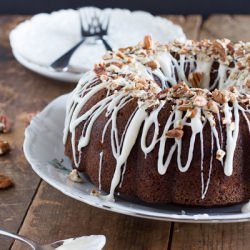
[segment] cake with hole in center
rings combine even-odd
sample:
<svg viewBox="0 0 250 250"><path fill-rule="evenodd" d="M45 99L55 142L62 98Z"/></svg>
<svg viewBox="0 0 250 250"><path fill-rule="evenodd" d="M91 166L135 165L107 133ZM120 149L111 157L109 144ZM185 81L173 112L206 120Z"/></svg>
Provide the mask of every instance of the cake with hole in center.
<svg viewBox="0 0 250 250"><path fill-rule="evenodd" d="M69 97L67 104L64 135L65 154L71 158L74 166L79 172L83 172L101 190L107 192L107 198L113 201L115 194L149 203L170 203L197 206L206 206L227 205L247 201L250 197L250 110L249 106L250 74L250 43L233 43L227 39L211 41L207 40L197 41L188 40L183 43L176 41L164 45L152 41L147 35L143 41L137 45L106 53L101 63L94 66L93 70L85 74Z"/></svg>

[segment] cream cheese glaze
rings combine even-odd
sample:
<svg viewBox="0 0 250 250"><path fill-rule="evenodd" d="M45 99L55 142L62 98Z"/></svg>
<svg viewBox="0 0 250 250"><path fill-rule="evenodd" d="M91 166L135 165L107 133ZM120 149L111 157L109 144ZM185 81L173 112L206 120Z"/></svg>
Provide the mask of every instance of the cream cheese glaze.
<svg viewBox="0 0 250 250"><path fill-rule="evenodd" d="M112 126L110 136L113 156L116 161L115 171L112 179L110 191L107 198L113 201L115 190L119 184L121 185L128 157L141 130L141 149L146 156L159 144L157 168L160 175L165 174L173 157L176 152L176 160L179 171L186 172L191 167L195 143L198 137L201 142L200 152L201 158L201 199L204 199L209 187L212 164L214 157L220 161L226 176L232 175L233 169L233 159L240 127L239 113L241 113L250 131L249 89L250 85L250 43L241 43L233 44L228 40L202 41L198 42L188 41L181 43L177 41L164 45L153 43L151 38L147 36L144 41L136 46L123 49L113 52L107 52L102 62L84 76L70 96L67 103L64 136L64 144L70 133L74 161L74 165L78 167L81 160L81 150L88 145L91 138L92 127L98 117L105 111L108 120L104 127L102 138L103 143L108 126ZM207 123L211 129L211 154L209 174L209 178L204 181L203 170L204 151L203 136L203 130ZM128 120L120 141L118 137L117 124L117 115L122 108L133 100L137 100L137 106ZM182 159L182 138L186 127L191 129L191 134L188 155L185 163ZM94 95L102 90L106 90L106 97L99 101L84 114L79 115L83 107ZM171 113L166 119L163 132L160 134L158 118L159 113L165 105L169 105L173 108ZM82 123L84 123L82 134L77 143L75 136L75 129ZM99 168L99 187L101 190L101 177L103 152L99 152L100 157ZM153 136L148 146L146 142L149 129L154 126ZM165 152L165 147L167 140L175 140L168 153ZM221 123L225 125L226 137L224 138ZM213 154L215 147L217 154ZM216 127L216 121L220 124ZM225 141L226 146L222 148Z"/></svg>
<svg viewBox="0 0 250 250"><path fill-rule="evenodd" d="M102 250L106 242L106 237L103 235L92 235L90 236L83 236L75 239L69 242L67 242L61 246L55 249L58 250Z"/></svg>

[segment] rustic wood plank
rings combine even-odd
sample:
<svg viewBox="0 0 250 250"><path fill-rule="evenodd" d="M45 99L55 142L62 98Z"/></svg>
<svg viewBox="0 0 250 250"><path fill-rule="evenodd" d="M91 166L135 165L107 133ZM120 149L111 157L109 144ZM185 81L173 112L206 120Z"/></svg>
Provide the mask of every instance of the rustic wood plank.
<svg viewBox="0 0 250 250"><path fill-rule="evenodd" d="M133 250L146 249L167 249L169 229L169 223L154 221L131 217L110 212L95 208L65 196L61 192L57 191L43 182L31 207L21 231L21 234L28 235L33 239L41 243L46 243L69 237L93 234L104 234L107 238L107 244L105 249L129 249ZM15 244L12 249L14 250L23 249L20 244Z"/></svg>
<svg viewBox="0 0 250 250"><path fill-rule="evenodd" d="M171 249L202 249L206 250L209 249L249 249L250 241L249 235L250 231L250 223L240 223L218 224L195 224L175 223L173 233ZM248 27L250 22L250 16L245 16L213 15L206 20L203 25L201 30L200 37L212 39L226 37L234 41L243 40L250 40L250 31Z"/></svg>
<svg viewBox="0 0 250 250"><path fill-rule="evenodd" d="M9 46L8 35L10 30L19 22L28 17L22 16L1 16L0 19L0 113L3 112L10 116L14 126L11 133L0 136L1 139L5 139L10 142L12 150L10 154L0 158L0 171L14 179L15 187L0 192L0 210L1 208L0 219L1 227L14 232L17 232L22 222L40 181L38 177L31 169L23 155L22 147L24 135L24 130L27 124L24 120L24 116L26 112L32 112L40 110L50 101L57 96L70 91L74 85L70 84L64 84L41 77L27 70L15 61L13 57ZM12 241L1 237L0 240L0 249L8 249Z"/></svg>
<svg viewBox="0 0 250 250"><path fill-rule="evenodd" d="M232 40L233 41L240 41L238 40L246 41L250 41L250 31L249 27L250 21L250 16L242 15L212 15L205 21L202 27L200 37L203 38L215 39L216 38L228 38Z"/></svg>
<svg viewBox="0 0 250 250"><path fill-rule="evenodd" d="M60 193L46 184L42 183L34 200L20 231L20 234L26 235L39 242L43 243L74 236L103 233L107 236L107 245L105 249L167 249L170 227L170 223L140 219L113 213L94 208L71 199ZM197 16L184 17L176 16L167 16L176 23L182 25L189 38L197 38L198 32L201 22L201 17ZM12 248L13 250L22 249L20 243L15 243Z"/></svg>
<svg viewBox="0 0 250 250"><path fill-rule="evenodd" d="M245 223L213 224L195 224L179 223L175 223L172 242L172 249L201 249L205 250L212 249L230 250L237 249L249 249L250 241L249 237L250 227L250 223Z"/></svg>
<svg viewBox="0 0 250 250"><path fill-rule="evenodd" d="M202 23L202 17L199 15L180 16L172 15L164 15L164 17L165 17L172 21L172 22L181 26L188 39L197 39L199 34L200 27Z"/></svg>

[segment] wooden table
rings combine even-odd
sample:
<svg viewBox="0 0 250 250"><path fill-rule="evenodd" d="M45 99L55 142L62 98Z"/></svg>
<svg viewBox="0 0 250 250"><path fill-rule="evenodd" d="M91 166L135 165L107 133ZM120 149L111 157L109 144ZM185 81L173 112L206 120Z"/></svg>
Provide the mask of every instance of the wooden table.
<svg viewBox="0 0 250 250"><path fill-rule="evenodd" d="M14 122L13 133L0 135L0 138L6 139L11 143L12 149L11 153L0 158L0 172L10 176L14 179L15 187L0 192L0 227L27 236L40 243L46 243L69 237L93 234L106 234L107 242L105 249L118 249L122 250L141 249L250 249L250 223L220 224L192 224L163 222L131 217L110 212L95 208L67 197L44 182L34 173L24 157L22 149L25 128L26 124L23 117L26 112L35 112L39 110L56 97L70 91L74 88L74 84L64 83L42 77L31 72L16 62L11 52L8 39L9 31L19 22L29 17L25 16L0 16L0 110L4 110ZM199 15L185 16L166 16L176 23L181 25L189 38L193 39L210 38L220 38L227 37L234 41L241 40L250 40L250 16L214 15L203 21ZM13 249L13 250L22 249L21 245L5 238L0 238L0 250Z"/></svg>

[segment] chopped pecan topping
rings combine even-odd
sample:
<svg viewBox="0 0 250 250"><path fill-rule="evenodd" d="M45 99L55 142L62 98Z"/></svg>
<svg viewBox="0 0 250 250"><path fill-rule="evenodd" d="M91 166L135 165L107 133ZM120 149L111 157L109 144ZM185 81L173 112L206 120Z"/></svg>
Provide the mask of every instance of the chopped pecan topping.
<svg viewBox="0 0 250 250"><path fill-rule="evenodd" d="M107 52L106 52L102 58L105 60L109 60L113 58L113 53L109 51Z"/></svg>
<svg viewBox="0 0 250 250"><path fill-rule="evenodd" d="M9 118L5 115L0 115L0 133L6 133L10 131L11 130L11 126Z"/></svg>
<svg viewBox="0 0 250 250"><path fill-rule="evenodd" d="M219 113L219 109L217 104L213 100L209 100L207 104L208 110L214 113L218 114Z"/></svg>
<svg viewBox="0 0 250 250"><path fill-rule="evenodd" d="M120 51L119 50L116 54L116 56L122 59L125 59L126 56Z"/></svg>
<svg viewBox="0 0 250 250"><path fill-rule="evenodd" d="M177 52L180 54L185 54L183 55L188 54L189 50L188 48L184 47L183 47Z"/></svg>
<svg viewBox="0 0 250 250"><path fill-rule="evenodd" d="M0 174L0 189L6 189L14 185L14 184L11 178L3 174Z"/></svg>
<svg viewBox="0 0 250 250"><path fill-rule="evenodd" d="M158 65L156 61L150 60L152 61L150 61L145 64L153 70L157 69L158 67Z"/></svg>
<svg viewBox="0 0 250 250"><path fill-rule="evenodd" d="M249 90L250 88L250 80L247 80L245 84L245 85Z"/></svg>
<svg viewBox="0 0 250 250"><path fill-rule="evenodd" d="M219 41L215 40L214 42L213 40L212 49L214 53L219 55L222 61L226 61L227 56L226 53L226 52L223 46Z"/></svg>
<svg viewBox="0 0 250 250"><path fill-rule="evenodd" d="M237 93L238 91L237 87L235 86L230 86L229 85L228 90L233 93Z"/></svg>
<svg viewBox="0 0 250 250"><path fill-rule="evenodd" d="M182 111L186 111L190 109L193 109L194 105L190 102L185 103L181 104L178 106L178 110Z"/></svg>
<svg viewBox="0 0 250 250"><path fill-rule="evenodd" d="M224 151L220 149L218 151L217 149L216 155L216 159L221 161L224 157L225 155L225 151Z"/></svg>
<svg viewBox="0 0 250 250"><path fill-rule="evenodd" d="M248 65L249 67L250 65L250 56L248 56L246 61Z"/></svg>
<svg viewBox="0 0 250 250"><path fill-rule="evenodd" d="M192 108L194 109L189 109L187 110L187 114L186 114L188 118L194 118L196 115L198 111L197 108Z"/></svg>
<svg viewBox="0 0 250 250"><path fill-rule="evenodd" d="M167 133L166 131L166 135L165 133L166 137L170 138L174 138L179 140L180 139L182 138L184 133L182 129L178 129L176 128L171 130L170 129Z"/></svg>
<svg viewBox="0 0 250 250"><path fill-rule="evenodd" d="M133 46L129 46L124 48L119 48L118 50L122 52L123 53L132 51L134 48Z"/></svg>
<svg viewBox="0 0 250 250"><path fill-rule="evenodd" d="M247 67L245 66L239 61L238 60L237 65L238 69L241 70L245 69Z"/></svg>
<svg viewBox="0 0 250 250"><path fill-rule="evenodd" d="M105 64L96 64L94 67L94 71L98 77L99 76L100 76L104 74L105 76L106 72L106 68Z"/></svg>
<svg viewBox="0 0 250 250"><path fill-rule="evenodd" d="M194 105L199 107L203 107L207 105L207 98L206 100L205 96L201 95L198 95L194 98L193 103Z"/></svg>
<svg viewBox="0 0 250 250"><path fill-rule="evenodd" d="M223 104L229 101L229 97L226 92L224 92L220 91L216 89L212 92L212 96L215 101L221 104Z"/></svg>
<svg viewBox="0 0 250 250"><path fill-rule="evenodd" d="M114 65L119 68L122 68L123 66L123 64L119 62L113 61L115 62L111 62L110 64Z"/></svg>
<svg viewBox="0 0 250 250"><path fill-rule="evenodd" d="M171 89L167 88L162 90L156 95L156 98L161 99L161 100L166 98L168 94L170 91L170 90Z"/></svg>
<svg viewBox="0 0 250 250"><path fill-rule="evenodd" d="M234 44L231 42L230 41L227 45L227 48L233 55L234 51Z"/></svg>
<svg viewBox="0 0 250 250"><path fill-rule="evenodd" d="M90 193L90 195L98 197L99 195L100 197L101 192L97 190L94 188L93 188Z"/></svg>
<svg viewBox="0 0 250 250"><path fill-rule="evenodd" d="M6 141L4 141L0 140L0 156L5 154L9 152L10 150L10 146L8 142Z"/></svg>
<svg viewBox="0 0 250 250"><path fill-rule="evenodd" d="M173 97L177 98L186 97L187 97L187 95L190 89L189 89L188 85L184 82L181 82L177 84L172 87L173 93Z"/></svg>
<svg viewBox="0 0 250 250"><path fill-rule="evenodd" d="M192 87L197 88L199 88L201 86L201 82L202 82L204 77L204 73L202 72L194 72L190 73L188 77L188 81L192 84Z"/></svg>
<svg viewBox="0 0 250 250"><path fill-rule="evenodd" d="M74 182L78 183L82 183L83 182L81 178L78 173L77 169L73 169L68 176L69 179Z"/></svg>
<svg viewBox="0 0 250 250"><path fill-rule="evenodd" d="M152 43L153 45L151 36L148 35L144 37L144 43L143 48L146 49L151 49L152 47Z"/></svg>
<svg viewBox="0 0 250 250"><path fill-rule="evenodd" d="M235 53L236 56L240 57L244 56L244 49L242 48L240 48L236 50Z"/></svg>

